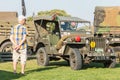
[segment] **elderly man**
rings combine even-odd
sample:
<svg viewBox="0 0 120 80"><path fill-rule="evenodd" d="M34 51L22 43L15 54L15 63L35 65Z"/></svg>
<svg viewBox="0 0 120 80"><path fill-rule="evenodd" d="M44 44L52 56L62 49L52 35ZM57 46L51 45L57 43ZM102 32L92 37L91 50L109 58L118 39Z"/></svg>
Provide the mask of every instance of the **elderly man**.
<svg viewBox="0 0 120 80"><path fill-rule="evenodd" d="M27 55L27 49L26 34L26 27L24 25L26 21L26 17L22 15L18 17L18 24L15 26L11 28L10 39L13 45L13 58L12 56L13 60L13 67L15 75L16 73L17 67L16 69L17 65L17 64L20 57L21 65L21 74L24 74L25 67L26 63Z"/></svg>

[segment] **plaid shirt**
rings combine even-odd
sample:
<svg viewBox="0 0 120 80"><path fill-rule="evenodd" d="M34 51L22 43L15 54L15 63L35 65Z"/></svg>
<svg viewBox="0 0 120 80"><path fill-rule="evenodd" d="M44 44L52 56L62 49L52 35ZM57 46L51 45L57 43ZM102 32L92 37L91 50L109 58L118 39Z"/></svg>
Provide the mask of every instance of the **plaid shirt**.
<svg viewBox="0 0 120 80"><path fill-rule="evenodd" d="M26 29L26 27L22 25L19 24L11 28L11 33L9 34L14 36L13 37L14 40L17 44L18 46L19 44L23 38L24 34L25 36L27 32ZM20 49L24 49L27 48L27 42L25 41L20 48ZM14 44L13 47L15 47Z"/></svg>

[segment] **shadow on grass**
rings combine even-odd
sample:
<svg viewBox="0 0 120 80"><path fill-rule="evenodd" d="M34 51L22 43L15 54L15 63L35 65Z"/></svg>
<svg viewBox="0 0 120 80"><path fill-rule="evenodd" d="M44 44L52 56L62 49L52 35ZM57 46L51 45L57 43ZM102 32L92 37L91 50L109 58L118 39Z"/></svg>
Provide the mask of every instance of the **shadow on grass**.
<svg viewBox="0 0 120 80"><path fill-rule="evenodd" d="M84 64L82 69L92 68L96 67L97 68L104 68L104 65L102 63L98 63L92 62L89 64ZM70 64L66 61L57 61L55 62L56 61L52 62L51 61L50 66L59 66L57 67L65 66L70 67Z"/></svg>
<svg viewBox="0 0 120 80"><path fill-rule="evenodd" d="M57 67L64 66L70 66L68 62L66 61L52 61L52 63L51 61L49 66L59 66Z"/></svg>
<svg viewBox="0 0 120 80"><path fill-rule="evenodd" d="M118 69L120 67L120 63L117 63L116 66Z"/></svg>
<svg viewBox="0 0 120 80"><path fill-rule="evenodd" d="M102 63L98 63L92 62L89 64L84 64L83 69L92 68L108 68L103 66L105 65ZM120 63L116 63L115 67L113 68L119 68L120 67Z"/></svg>
<svg viewBox="0 0 120 80"><path fill-rule="evenodd" d="M69 66L66 61L51 61L49 65L44 67L32 70L27 71L26 73L28 74L34 72L41 72L42 71L54 69L62 66Z"/></svg>
<svg viewBox="0 0 120 80"><path fill-rule="evenodd" d="M85 64L83 65L83 69L92 68L104 68L104 65L101 63L96 63L92 62L89 64Z"/></svg>
<svg viewBox="0 0 120 80"><path fill-rule="evenodd" d="M39 72L52 69L56 68L58 67L51 67L47 66L45 67L36 69L27 71L26 74L30 74L29 73L31 74L33 72Z"/></svg>
<svg viewBox="0 0 120 80"><path fill-rule="evenodd" d="M82 68L83 70L89 68L107 68L105 67L104 67L103 63L98 63L92 62L88 64L84 64ZM51 62L50 65L51 66L55 66L59 67L64 66L70 67L70 64L66 61L53 61L55 62ZM115 68L120 67L120 63L118 64L116 64Z"/></svg>
<svg viewBox="0 0 120 80"><path fill-rule="evenodd" d="M10 80L17 79L21 77L23 76L19 74L13 74L13 72L6 71L2 70L0 70L0 80Z"/></svg>

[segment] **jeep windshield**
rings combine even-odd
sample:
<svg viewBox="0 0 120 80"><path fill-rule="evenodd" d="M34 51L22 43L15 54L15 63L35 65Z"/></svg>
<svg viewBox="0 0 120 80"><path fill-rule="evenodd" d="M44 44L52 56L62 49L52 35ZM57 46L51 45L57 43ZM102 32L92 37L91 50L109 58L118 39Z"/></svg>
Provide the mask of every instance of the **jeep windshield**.
<svg viewBox="0 0 120 80"><path fill-rule="evenodd" d="M65 22L61 22L61 31L64 32L80 32L84 33L82 32L89 33L91 31L90 27L90 23L85 22L87 23L84 22L84 23L72 21L68 22L68 21Z"/></svg>

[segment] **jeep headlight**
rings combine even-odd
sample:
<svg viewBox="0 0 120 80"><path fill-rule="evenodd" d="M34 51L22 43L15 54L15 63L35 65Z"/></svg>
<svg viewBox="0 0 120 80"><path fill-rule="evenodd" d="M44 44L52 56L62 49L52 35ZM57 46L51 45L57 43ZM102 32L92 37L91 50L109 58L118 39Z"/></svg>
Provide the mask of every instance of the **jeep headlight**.
<svg viewBox="0 0 120 80"><path fill-rule="evenodd" d="M106 44L109 44L110 41L107 39L106 40Z"/></svg>
<svg viewBox="0 0 120 80"><path fill-rule="evenodd" d="M86 40L86 44L89 44L89 40L87 38Z"/></svg>

